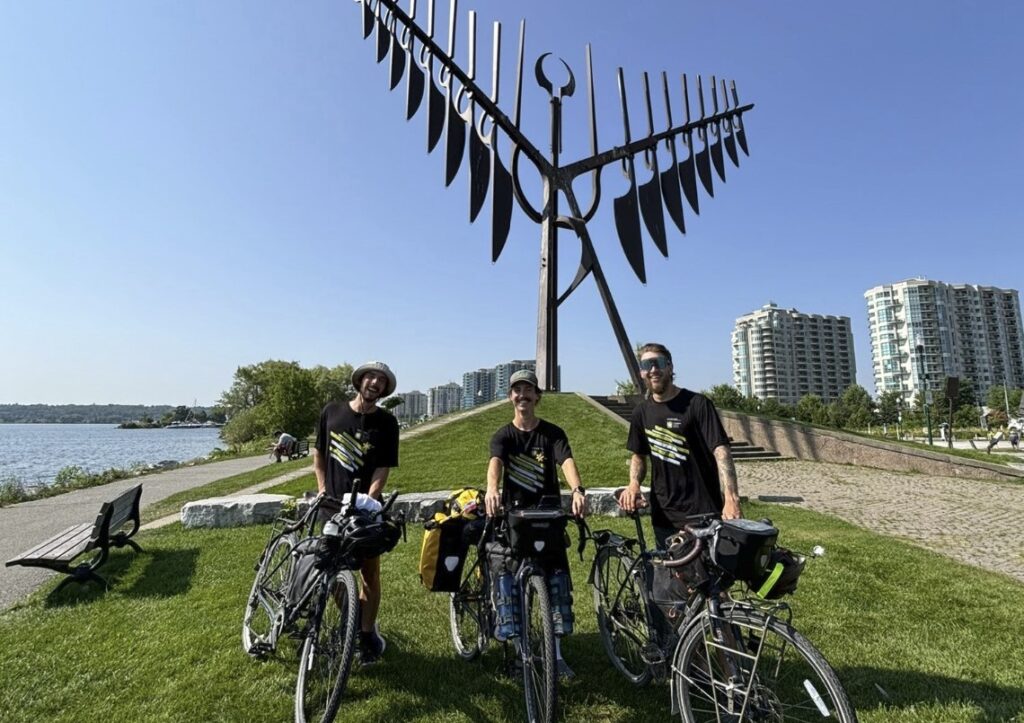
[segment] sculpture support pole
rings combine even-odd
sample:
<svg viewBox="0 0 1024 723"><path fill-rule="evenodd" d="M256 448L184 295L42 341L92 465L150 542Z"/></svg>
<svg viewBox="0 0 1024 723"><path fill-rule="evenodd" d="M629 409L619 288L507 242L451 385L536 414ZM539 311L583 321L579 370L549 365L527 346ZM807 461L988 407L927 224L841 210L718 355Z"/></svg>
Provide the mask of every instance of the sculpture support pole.
<svg viewBox="0 0 1024 723"><path fill-rule="evenodd" d="M555 182L557 175L553 173L544 177L543 183L544 205L541 232L540 278L536 362L538 379L544 390L559 391L558 368L558 290L558 187ZM551 162L554 169L558 169L561 119L560 96L556 94L551 97Z"/></svg>

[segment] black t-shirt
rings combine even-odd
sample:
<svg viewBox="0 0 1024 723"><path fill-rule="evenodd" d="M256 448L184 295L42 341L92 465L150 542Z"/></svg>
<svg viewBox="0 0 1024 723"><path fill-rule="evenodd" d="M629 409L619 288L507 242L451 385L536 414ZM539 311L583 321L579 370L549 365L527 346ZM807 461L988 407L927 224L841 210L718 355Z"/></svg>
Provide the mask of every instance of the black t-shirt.
<svg viewBox="0 0 1024 723"><path fill-rule="evenodd" d="M536 427L528 432L520 430L510 423L500 428L493 436L490 443L490 456L499 458L503 465L503 478L502 501L505 506L524 507L536 507L544 496L556 496L560 494L557 468L573 456L566 434L560 427L541 419Z"/></svg>
<svg viewBox="0 0 1024 723"><path fill-rule="evenodd" d="M399 428L396 419L386 410L378 408L373 412L366 414L354 412L347 402L330 402L322 410L318 427L316 446L317 452L326 462L325 486L327 494L338 498L350 492L354 481L359 480L358 492L368 493L374 469L398 466L398 446Z"/></svg>
<svg viewBox="0 0 1024 723"><path fill-rule="evenodd" d="M680 529L687 521L687 516L711 512L720 513L723 507L717 464L713 454L715 448L729 441L713 403L705 396L682 388L676 396L664 403L646 400L633 411L626 448L632 452L650 457L652 498L652 523L657 526Z"/></svg>

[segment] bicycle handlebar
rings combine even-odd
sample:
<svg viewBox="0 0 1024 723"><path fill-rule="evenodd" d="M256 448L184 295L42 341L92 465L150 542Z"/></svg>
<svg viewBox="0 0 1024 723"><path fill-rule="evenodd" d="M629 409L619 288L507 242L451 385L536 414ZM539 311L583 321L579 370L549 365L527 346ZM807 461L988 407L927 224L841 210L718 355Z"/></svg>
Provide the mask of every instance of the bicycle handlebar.
<svg viewBox="0 0 1024 723"><path fill-rule="evenodd" d="M682 557L677 559L660 559L652 562L667 568L675 568L684 566L694 561L701 553L705 545L704 540L715 535L721 526L721 520L715 519L708 524L702 527L691 524L684 525L684 531L693 539L693 548ZM662 556L667 555L669 551L665 551Z"/></svg>

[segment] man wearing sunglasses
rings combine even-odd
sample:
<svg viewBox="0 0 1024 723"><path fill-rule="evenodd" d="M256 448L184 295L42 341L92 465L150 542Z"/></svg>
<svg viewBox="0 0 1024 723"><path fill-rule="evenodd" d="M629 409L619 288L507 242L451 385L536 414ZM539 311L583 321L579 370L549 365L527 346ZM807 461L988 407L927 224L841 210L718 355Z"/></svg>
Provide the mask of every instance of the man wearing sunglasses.
<svg viewBox="0 0 1024 723"><path fill-rule="evenodd" d="M636 509L640 496L640 486L646 476L649 456L652 470L651 497L652 522L658 545L663 547L666 539L691 521L687 517L708 513L721 514L723 519L741 518L736 473L730 450L729 441L713 403L706 396L675 386L671 352L661 344L649 343L640 348L639 357L641 373L650 396L633 411L626 448L632 452L629 486L618 502L626 512Z"/></svg>

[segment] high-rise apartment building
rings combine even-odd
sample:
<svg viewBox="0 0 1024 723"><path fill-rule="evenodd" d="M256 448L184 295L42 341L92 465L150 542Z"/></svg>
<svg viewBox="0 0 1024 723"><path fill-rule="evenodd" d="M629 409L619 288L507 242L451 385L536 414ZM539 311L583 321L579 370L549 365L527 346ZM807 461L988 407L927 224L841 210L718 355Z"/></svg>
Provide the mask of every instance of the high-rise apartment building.
<svg viewBox="0 0 1024 723"><path fill-rule="evenodd" d="M462 409L468 409L494 400L495 378L495 370L482 368L475 371L463 373L462 396Z"/></svg>
<svg viewBox="0 0 1024 723"><path fill-rule="evenodd" d="M463 393L462 387L451 381L450 383L430 388L427 394L427 417L434 417L460 410Z"/></svg>
<svg viewBox="0 0 1024 723"><path fill-rule="evenodd" d="M816 394L826 402L837 399L856 379L855 357L849 317L800 313L795 309L785 310L770 302L758 310L737 319L732 338L733 376L735 387L747 397L773 398L784 404L794 404L807 394Z"/></svg>
<svg viewBox="0 0 1024 723"><path fill-rule="evenodd" d="M494 398L503 398L507 391L510 378L517 371L524 370L536 371L536 364L535 360L514 360L509 362L498 364L494 369Z"/></svg>
<svg viewBox="0 0 1024 723"><path fill-rule="evenodd" d="M398 419L406 421L415 421L427 415L427 395L417 390L397 394L403 399L403 403L395 407L392 412Z"/></svg>
<svg viewBox="0 0 1024 723"><path fill-rule="evenodd" d="M990 387L997 385L1024 386L1024 338L1018 290L964 284L954 285L917 278L888 285L877 286L865 292L871 336L873 373L876 392L898 391L908 405L916 394L926 388L936 395L943 390L946 377L959 377L972 383L977 398L984 399Z"/></svg>

